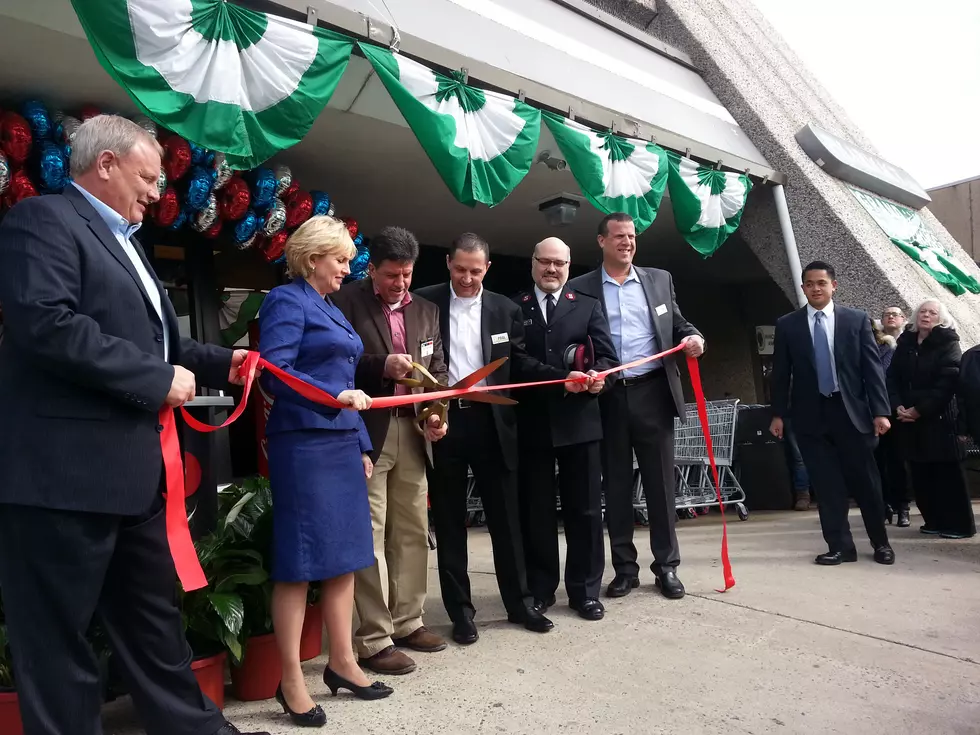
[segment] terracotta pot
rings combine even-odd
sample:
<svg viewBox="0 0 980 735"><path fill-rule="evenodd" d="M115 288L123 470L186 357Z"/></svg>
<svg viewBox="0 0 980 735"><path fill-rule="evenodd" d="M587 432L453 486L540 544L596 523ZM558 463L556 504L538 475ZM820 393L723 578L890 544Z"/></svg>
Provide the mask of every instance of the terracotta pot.
<svg viewBox="0 0 980 735"><path fill-rule="evenodd" d="M225 696L225 665L227 654L223 652L217 655L192 661L191 668L203 693L210 698L219 709L223 711Z"/></svg>
<svg viewBox="0 0 980 735"><path fill-rule="evenodd" d="M270 634L249 638L246 643L242 665L231 669L232 686L234 697L241 701L255 701L273 698L281 678L281 664L274 634Z"/></svg>
<svg viewBox="0 0 980 735"><path fill-rule="evenodd" d="M4 735L23 735L24 731L19 710L18 697L16 692L0 690L0 732Z"/></svg>
<svg viewBox="0 0 980 735"><path fill-rule="evenodd" d="M320 602L307 607L300 643L300 661L308 661L321 655L323 648L323 628L321 608Z"/></svg>

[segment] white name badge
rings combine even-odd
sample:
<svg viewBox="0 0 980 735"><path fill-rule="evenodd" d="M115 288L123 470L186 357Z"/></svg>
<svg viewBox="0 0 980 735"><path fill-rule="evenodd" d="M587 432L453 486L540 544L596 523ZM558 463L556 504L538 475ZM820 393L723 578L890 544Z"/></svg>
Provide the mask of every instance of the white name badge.
<svg viewBox="0 0 980 735"><path fill-rule="evenodd" d="M531 319L527 319L523 321L523 326L529 326L533 324L533 320Z"/></svg>
<svg viewBox="0 0 980 735"><path fill-rule="evenodd" d="M656 307L656 313L659 317L667 313L667 309L666 305L662 304Z"/></svg>
<svg viewBox="0 0 980 735"><path fill-rule="evenodd" d="M428 340L420 343L420 349L421 357L423 358L432 356L434 349L434 340Z"/></svg>
<svg viewBox="0 0 980 735"><path fill-rule="evenodd" d="M508 333L504 332L504 333L495 334L491 336L492 344L496 345L505 343L509 342L509 337Z"/></svg>

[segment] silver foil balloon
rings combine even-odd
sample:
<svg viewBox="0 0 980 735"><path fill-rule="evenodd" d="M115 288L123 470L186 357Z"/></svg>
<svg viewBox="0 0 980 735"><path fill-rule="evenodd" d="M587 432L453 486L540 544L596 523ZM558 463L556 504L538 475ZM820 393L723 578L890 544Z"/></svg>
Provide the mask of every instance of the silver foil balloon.
<svg viewBox="0 0 980 735"><path fill-rule="evenodd" d="M61 124L65 116L63 110L54 110L51 114L52 121L56 125Z"/></svg>
<svg viewBox="0 0 980 735"><path fill-rule="evenodd" d="M197 213L192 224L193 228L199 232L206 232L213 225L217 218L218 214L218 206L216 196L212 193L209 197L207 203L204 208Z"/></svg>
<svg viewBox="0 0 980 735"><path fill-rule="evenodd" d="M274 173L277 183L276 196L281 198L292 184L293 178L291 170L288 166L281 165L276 167Z"/></svg>
<svg viewBox="0 0 980 735"><path fill-rule="evenodd" d="M81 121L77 118L65 114L61 122L63 129L64 142L68 145L72 145L77 131L81 124Z"/></svg>
<svg viewBox="0 0 980 735"><path fill-rule="evenodd" d="M234 171L227 162L225 154L221 152L215 152L214 157L214 168L216 176L213 188L215 191L221 189L233 175Z"/></svg>
<svg viewBox="0 0 980 735"><path fill-rule="evenodd" d="M168 183L166 173L163 167L161 167L158 179L157 186L158 190L158 194L162 197L167 187Z"/></svg>
<svg viewBox="0 0 980 735"><path fill-rule="evenodd" d="M277 198L274 202L272 208L270 209L263 227L263 231L266 235L271 237L281 230L285 225L287 213L284 204Z"/></svg>
<svg viewBox="0 0 980 735"><path fill-rule="evenodd" d="M137 123L142 128L156 139L158 136L158 129L156 123L144 115L139 115L133 118L133 122Z"/></svg>
<svg viewBox="0 0 980 735"><path fill-rule="evenodd" d="M246 240L240 243L236 243L236 247L240 250L246 250L252 248L256 241L257 237L257 233L255 233Z"/></svg>
<svg viewBox="0 0 980 735"><path fill-rule="evenodd" d="M8 188L11 176L11 171L9 163L4 153L0 150L0 194L3 194L6 190Z"/></svg>
<svg viewBox="0 0 980 735"><path fill-rule="evenodd" d="M334 203L331 203L328 210L328 216L333 217L335 214L335 208L333 204Z"/></svg>

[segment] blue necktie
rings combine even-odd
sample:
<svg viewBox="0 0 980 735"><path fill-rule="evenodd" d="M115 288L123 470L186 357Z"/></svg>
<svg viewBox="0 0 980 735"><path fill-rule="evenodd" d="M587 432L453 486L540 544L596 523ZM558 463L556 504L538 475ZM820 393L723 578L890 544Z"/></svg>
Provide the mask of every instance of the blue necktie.
<svg viewBox="0 0 980 735"><path fill-rule="evenodd" d="M832 362L833 358L831 354L828 338L824 322L826 314L818 310L815 314L815 321L813 335L813 342L819 392L825 396L830 396L835 390L833 377Z"/></svg>

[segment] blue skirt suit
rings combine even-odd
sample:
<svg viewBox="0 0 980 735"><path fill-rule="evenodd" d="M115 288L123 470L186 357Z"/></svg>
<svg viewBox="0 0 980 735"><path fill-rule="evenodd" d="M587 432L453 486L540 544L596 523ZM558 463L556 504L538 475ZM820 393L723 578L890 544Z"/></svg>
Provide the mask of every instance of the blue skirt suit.
<svg viewBox="0 0 980 735"><path fill-rule="evenodd" d="M271 578L277 582L323 581L371 566L375 563L369 502L361 455L372 450L364 422L356 411L331 409L304 399L267 372L260 379L275 399L266 427L270 478L273 500L273 544ZM363 350L362 342L338 308L322 297L302 278L273 289L264 300L259 316L261 355L270 363L334 396L354 386L355 369Z"/></svg>

